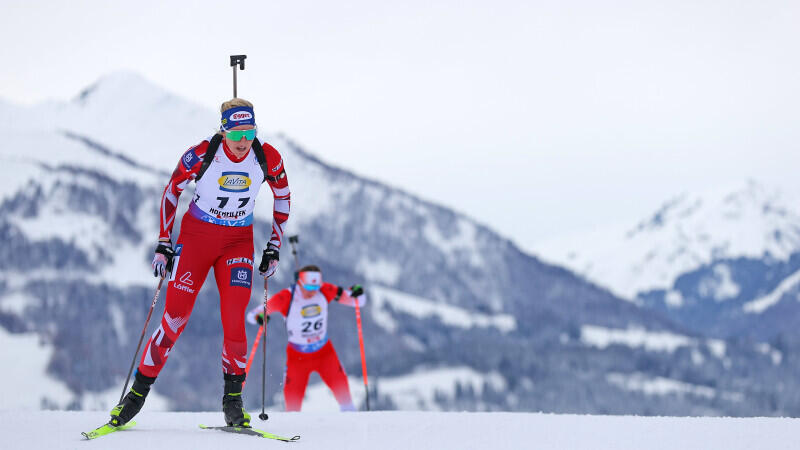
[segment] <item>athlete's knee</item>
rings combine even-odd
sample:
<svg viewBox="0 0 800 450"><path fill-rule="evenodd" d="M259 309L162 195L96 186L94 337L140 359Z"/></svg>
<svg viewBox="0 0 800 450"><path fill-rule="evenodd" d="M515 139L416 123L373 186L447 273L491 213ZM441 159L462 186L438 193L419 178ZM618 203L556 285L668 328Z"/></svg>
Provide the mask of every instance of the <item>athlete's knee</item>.
<svg viewBox="0 0 800 450"><path fill-rule="evenodd" d="M165 311L161 321L161 327L165 334L173 341L181 334L188 321L188 314L184 315L173 312L171 315L169 311Z"/></svg>

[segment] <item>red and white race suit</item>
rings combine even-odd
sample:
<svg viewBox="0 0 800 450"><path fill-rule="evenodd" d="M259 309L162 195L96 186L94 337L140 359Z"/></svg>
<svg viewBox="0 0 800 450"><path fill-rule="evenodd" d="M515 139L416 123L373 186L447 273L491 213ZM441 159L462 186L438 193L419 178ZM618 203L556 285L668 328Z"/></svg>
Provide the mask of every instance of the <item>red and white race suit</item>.
<svg viewBox="0 0 800 450"><path fill-rule="evenodd" d="M272 232L268 242L280 248L284 224L288 218L290 206L290 193L282 159L278 151L268 144L262 144L270 174L264 174L252 149L242 158L236 158L223 141L215 154L214 159L196 186L195 195L183 217L180 234L177 241L172 271L167 288L165 310L159 327L150 338L144 350L138 369L145 376L156 377L162 369L170 351L187 324L198 292L212 266L219 293L223 335L222 367L225 374L237 375L244 374L247 349L245 329L245 312L250 296L253 279L254 249L252 224L255 201L262 183L270 176L268 183L274 196ZM188 182L195 180L209 143L210 138L184 153L162 195L160 215L160 241L170 240L179 198Z"/></svg>
<svg viewBox="0 0 800 450"><path fill-rule="evenodd" d="M346 373L341 364L334 348L327 336L328 304L336 298L341 288L331 283L323 283L320 289L309 298L305 298L299 289L295 289L293 299L291 289L284 289L270 298L267 305L267 315L277 312L285 316L288 338L286 369L284 375L284 396L287 411L300 411L310 373L316 371L333 393L342 410L355 410L351 397ZM356 298L351 297L349 289L342 289L337 302L350 306L355 306L356 300L361 307L366 301L364 294ZM248 317L252 323L255 316L263 311L263 304L250 310Z"/></svg>

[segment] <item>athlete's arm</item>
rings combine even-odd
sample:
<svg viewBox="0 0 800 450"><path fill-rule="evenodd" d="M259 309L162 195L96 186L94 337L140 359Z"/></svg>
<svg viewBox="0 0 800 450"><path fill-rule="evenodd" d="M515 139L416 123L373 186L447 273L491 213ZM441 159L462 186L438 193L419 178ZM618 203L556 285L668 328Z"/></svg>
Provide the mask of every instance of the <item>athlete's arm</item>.
<svg viewBox="0 0 800 450"><path fill-rule="evenodd" d="M288 315L291 299L291 293L289 289L283 289L268 299L267 306L267 315L277 312L283 315L284 317ZM263 305L258 307L263 311Z"/></svg>
<svg viewBox="0 0 800 450"><path fill-rule="evenodd" d="M268 167L268 172L265 176L274 196L272 230L268 245L280 249L282 240L284 223L288 220L290 209L290 190L288 184L288 180L281 156L275 148L266 143L261 143L263 148Z"/></svg>
<svg viewBox="0 0 800 450"><path fill-rule="evenodd" d="M264 309L262 304L253 308L247 312L246 317L246 322L253 324L259 324L257 317L263 314Z"/></svg>
<svg viewBox="0 0 800 450"><path fill-rule="evenodd" d="M360 308L365 305L367 300L365 293L361 291L360 295L353 297L352 289L348 288L349 289L344 289L342 294L339 300L340 303L348 306L355 307L357 301Z"/></svg>
<svg viewBox="0 0 800 450"><path fill-rule="evenodd" d="M346 289L330 283L323 283L320 291L330 304L331 301L336 301L345 305L355 307L356 301L358 301L359 308L366 303L366 295L362 292L358 297L353 297L351 289Z"/></svg>
<svg viewBox="0 0 800 450"><path fill-rule="evenodd" d="M183 154L180 161L174 171L162 195L160 206L160 225L159 242L171 242L171 236L178 205L178 199L188 183L195 178L202 164L202 160L208 147L208 141L204 141L196 146L191 148Z"/></svg>

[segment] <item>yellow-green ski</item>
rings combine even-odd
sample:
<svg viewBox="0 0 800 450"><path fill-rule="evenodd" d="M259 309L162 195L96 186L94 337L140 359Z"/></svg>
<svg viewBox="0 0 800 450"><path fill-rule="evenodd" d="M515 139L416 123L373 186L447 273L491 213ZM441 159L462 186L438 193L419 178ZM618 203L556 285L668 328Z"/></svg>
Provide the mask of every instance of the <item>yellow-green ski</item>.
<svg viewBox="0 0 800 450"><path fill-rule="evenodd" d="M207 429L218 430L233 433L256 436L287 442L294 442L300 439L300 436L294 436L290 438L277 435L258 429L247 427L225 426L207 426L200 424L199 427L203 429Z"/></svg>
<svg viewBox="0 0 800 450"><path fill-rule="evenodd" d="M87 439L93 439L118 431L124 430L133 427L136 423L134 420L124 425L118 426L114 426L108 423L91 431L80 433Z"/></svg>

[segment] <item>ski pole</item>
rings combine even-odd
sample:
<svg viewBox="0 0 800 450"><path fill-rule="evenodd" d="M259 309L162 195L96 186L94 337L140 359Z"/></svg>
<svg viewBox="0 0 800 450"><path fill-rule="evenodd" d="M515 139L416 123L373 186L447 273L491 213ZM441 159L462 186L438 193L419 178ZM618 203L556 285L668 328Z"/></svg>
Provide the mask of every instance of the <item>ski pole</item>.
<svg viewBox="0 0 800 450"><path fill-rule="evenodd" d="M296 245L299 242L298 235L294 235L289 237L289 241L291 245L294 258L295 264L294 278L291 290L291 298L293 301L296 285L298 284L299 274L299 266L297 250Z"/></svg>
<svg viewBox="0 0 800 450"><path fill-rule="evenodd" d="M295 244L299 243L298 235L294 235L289 237L289 241L292 247L292 252L294 257L295 265L295 272L299 272L299 265L297 251Z"/></svg>
<svg viewBox="0 0 800 450"><path fill-rule="evenodd" d="M293 301L296 285L298 284L299 272L299 266L297 250L296 245L298 242L298 235L294 235L289 237L289 241L291 245L294 258L295 264L294 278L291 290L291 298Z"/></svg>
<svg viewBox="0 0 800 450"><path fill-rule="evenodd" d="M359 301L355 298L355 310L360 348L362 366L362 370L365 389L366 397L366 403L367 411L370 411L369 395L368 384L367 371L363 339Z"/></svg>
<svg viewBox="0 0 800 450"><path fill-rule="evenodd" d="M265 411L266 378L266 346L267 324L267 313L268 291L268 279L264 278L264 300L263 304L264 324L262 325L264 342L262 348L262 411L259 415L259 419L265 421L269 418Z"/></svg>
<svg viewBox="0 0 800 450"><path fill-rule="evenodd" d="M230 64L233 69L233 97L237 99L237 65L240 70L245 70L245 63L246 55L230 55Z"/></svg>
<svg viewBox="0 0 800 450"><path fill-rule="evenodd" d="M254 342L249 356L247 362L245 370L245 375L249 374L249 370L255 354L260 342L263 325L262 324L259 328ZM246 379L242 385L243 389L246 383Z"/></svg>
<svg viewBox="0 0 800 450"><path fill-rule="evenodd" d="M130 366L122 392L119 402L121 404L126 393L128 384L132 373L133 368L137 359L137 356L141 346L144 337L156 303L158 299L164 279L162 276L159 281L157 289L152 301L138 344Z"/></svg>

